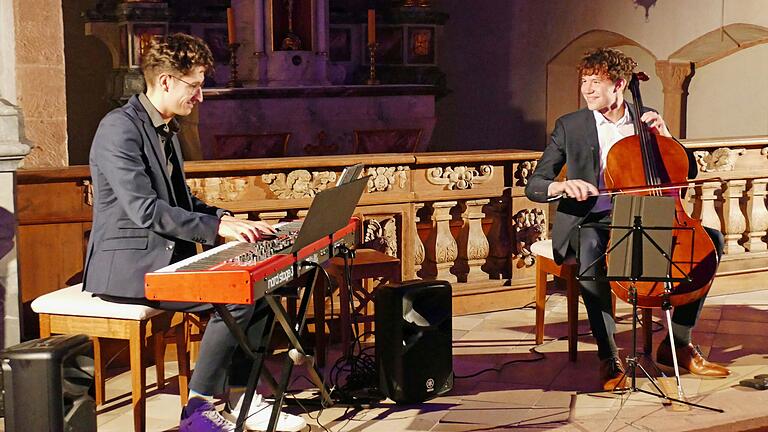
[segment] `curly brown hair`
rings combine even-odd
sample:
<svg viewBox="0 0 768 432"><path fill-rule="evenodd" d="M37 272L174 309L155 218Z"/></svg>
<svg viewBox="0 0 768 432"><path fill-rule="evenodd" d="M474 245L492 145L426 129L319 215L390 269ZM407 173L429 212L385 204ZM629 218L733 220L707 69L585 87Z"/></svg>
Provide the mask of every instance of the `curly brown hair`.
<svg viewBox="0 0 768 432"><path fill-rule="evenodd" d="M629 81L632 73L637 64L635 60L616 49L610 48L599 48L587 52L582 58L579 64L578 68L580 76L595 75L603 76L608 78L614 82L620 78Z"/></svg>
<svg viewBox="0 0 768 432"><path fill-rule="evenodd" d="M153 38L142 54L141 63L142 72L147 83L152 82L161 72L185 75L197 66L203 66L208 74L213 70L213 56L207 44L199 38L181 33L177 33L164 38Z"/></svg>

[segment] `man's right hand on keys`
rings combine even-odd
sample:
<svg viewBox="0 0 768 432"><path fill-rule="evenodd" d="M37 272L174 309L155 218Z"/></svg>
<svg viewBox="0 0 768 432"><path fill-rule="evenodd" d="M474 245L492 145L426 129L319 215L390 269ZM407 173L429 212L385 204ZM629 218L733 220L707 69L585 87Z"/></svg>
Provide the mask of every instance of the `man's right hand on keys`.
<svg viewBox="0 0 768 432"><path fill-rule="evenodd" d="M225 238L234 239L250 242L255 242L259 240L270 238L275 236L275 231L268 223L261 221L252 221L244 219L240 219L232 216L225 215L222 216L218 231L218 235Z"/></svg>

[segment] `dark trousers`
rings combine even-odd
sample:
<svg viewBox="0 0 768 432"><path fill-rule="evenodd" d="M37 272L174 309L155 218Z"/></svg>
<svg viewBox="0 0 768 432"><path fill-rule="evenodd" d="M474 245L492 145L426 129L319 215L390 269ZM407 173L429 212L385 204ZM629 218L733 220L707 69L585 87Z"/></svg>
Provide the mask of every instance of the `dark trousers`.
<svg viewBox="0 0 768 432"><path fill-rule="evenodd" d="M221 317L211 304L175 302L161 302L140 298L130 298L99 295L103 300L121 303L140 304L163 310L202 313L214 311L208 323L202 338L199 355L189 386L191 390L204 395L214 395L223 393L226 384L233 386L246 386L252 363L251 358L244 353ZM258 351L267 348L262 345L263 335L270 325L273 317L272 310L263 298L251 305L230 304L225 306L240 327L246 332L251 347Z"/></svg>
<svg viewBox="0 0 768 432"><path fill-rule="evenodd" d="M569 240L570 247L569 252L575 254L578 248L578 273L588 277L605 276L606 268L604 256L609 240L609 231L607 227L611 224L610 211L596 214L590 214L584 222L581 230L574 230ZM586 308L592 333L598 346L598 355L600 359L606 359L617 355L617 348L614 341L615 321L612 313L611 288L607 282L579 280L581 294ZM674 323L687 327L694 327L704 303L705 296L693 302L674 308L672 319ZM722 255L724 242L722 234L717 230L705 227L707 233L712 239L719 259ZM597 260L594 266L589 265Z"/></svg>

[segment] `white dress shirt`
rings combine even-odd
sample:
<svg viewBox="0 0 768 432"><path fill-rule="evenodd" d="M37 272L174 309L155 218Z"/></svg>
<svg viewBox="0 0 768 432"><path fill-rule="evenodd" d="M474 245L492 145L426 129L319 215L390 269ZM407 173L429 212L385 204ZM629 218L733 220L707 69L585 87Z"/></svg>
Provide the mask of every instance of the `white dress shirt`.
<svg viewBox="0 0 768 432"><path fill-rule="evenodd" d="M599 145L599 153L600 157L598 183L598 190L605 190L604 173L607 162L607 156L609 151L614 144L625 137L635 134L634 126L629 113L629 109L625 103L623 117L615 123L609 120L602 114L598 111L593 111L597 128ZM604 195L599 197L591 212L596 213L613 209L612 208L611 196Z"/></svg>

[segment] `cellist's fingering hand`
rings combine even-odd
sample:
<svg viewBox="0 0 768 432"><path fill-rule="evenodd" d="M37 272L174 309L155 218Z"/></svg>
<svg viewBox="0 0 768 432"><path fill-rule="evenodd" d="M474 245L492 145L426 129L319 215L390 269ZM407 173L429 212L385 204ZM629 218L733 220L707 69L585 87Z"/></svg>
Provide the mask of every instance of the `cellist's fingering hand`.
<svg viewBox="0 0 768 432"><path fill-rule="evenodd" d="M653 111L645 112L641 117L641 121L648 125L652 132L668 137L672 137L672 136L668 129L664 120L658 113Z"/></svg>
<svg viewBox="0 0 768 432"><path fill-rule="evenodd" d="M578 201L583 201L592 196L597 196L599 193L598 189L592 184L579 179L572 179L574 180L556 181L551 183L548 188L548 196L563 196L575 199Z"/></svg>

